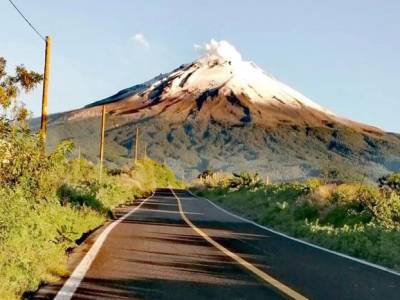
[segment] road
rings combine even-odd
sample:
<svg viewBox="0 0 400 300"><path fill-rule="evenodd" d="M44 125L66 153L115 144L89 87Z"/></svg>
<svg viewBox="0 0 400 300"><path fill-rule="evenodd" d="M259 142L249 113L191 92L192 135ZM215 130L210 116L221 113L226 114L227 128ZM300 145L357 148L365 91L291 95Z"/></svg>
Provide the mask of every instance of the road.
<svg viewBox="0 0 400 300"><path fill-rule="evenodd" d="M365 264L332 254L286 238L228 214L204 199L194 197L184 190L158 189L153 196L137 204L136 210L116 224L89 265L74 278L70 278L64 286L47 286L40 290L33 299L53 299L58 293L58 299L260 299L400 299L400 276ZM76 285L74 289L65 289L71 282ZM129 210L125 209L119 212L121 216Z"/></svg>

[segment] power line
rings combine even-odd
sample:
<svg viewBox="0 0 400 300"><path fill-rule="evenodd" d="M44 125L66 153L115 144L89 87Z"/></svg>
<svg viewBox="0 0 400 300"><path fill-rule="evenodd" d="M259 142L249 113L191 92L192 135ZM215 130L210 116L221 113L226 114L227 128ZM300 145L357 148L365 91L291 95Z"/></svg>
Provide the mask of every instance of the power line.
<svg viewBox="0 0 400 300"><path fill-rule="evenodd" d="M35 32L43 41L47 41L46 40L43 36L31 23L23 14L18 8L12 1L13 0L9 0L9 1L12 5L23 18L28 24Z"/></svg>

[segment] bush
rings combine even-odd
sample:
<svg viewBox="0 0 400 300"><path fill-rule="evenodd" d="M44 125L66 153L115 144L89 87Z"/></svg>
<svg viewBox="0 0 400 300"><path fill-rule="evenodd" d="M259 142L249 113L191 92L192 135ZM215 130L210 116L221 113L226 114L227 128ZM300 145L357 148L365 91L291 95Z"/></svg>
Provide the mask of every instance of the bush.
<svg viewBox="0 0 400 300"><path fill-rule="evenodd" d="M295 220L314 220L318 218L319 216L319 212L318 208L311 204L307 202L305 202L305 203L298 207L294 209L293 216Z"/></svg>
<svg viewBox="0 0 400 300"><path fill-rule="evenodd" d="M74 185L64 184L59 187L57 194L63 206L68 203L72 205L80 207L85 206L103 214L107 211L102 202L97 199L97 194L100 187L93 187L86 185Z"/></svg>
<svg viewBox="0 0 400 300"><path fill-rule="evenodd" d="M364 211L357 211L353 205L349 204L344 204L346 205L341 205L332 207L326 215L321 219L323 224L328 224L334 227L341 227L345 225L367 224L371 222L372 218L368 212Z"/></svg>
<svg viewBox="0 0 400 300"><path fill-rule="evenodd" d="M400 194L400 173L398 172L396 173L394 173L386 175L378 179L378 183L380 187L384 188L388 188Z"/></svg>
<svg viewBox="0 0 400 300"><path fill-rule="evenodd" d="M324 185L324 181L320 178L312 177L307 179L306 178L305 185L307 185L312 190L314 190L320 187L320 186Z"/></svg>
<svg viewBox="0 0 400 300"><path fill-rule="evenodd" d="M207 169L200 173L197 177L199 179L206 180L210 177L214 177L212 176L216 173L213 170L209 169Z"/></svg>
<svg viewBox="0 0 400 300"><path fill-rule="evenodd" d="M253 173L246 172L242 172L239 174L233 173L233 177L229 180L229 187L235 189L243 189L241 188L255 189L263 186L264 184L257 173L251 174Z"/></svg>
<svg viewBox="0 0 400 300"><path fill-rule="evenodd" d="M400 197L394 192L389 194L389 196L382 194L376 187L367 186L360 190L358 202L359 201L362 211L367 211L376 221L386 227L391 227L399 225L400 203Z"/></svg>

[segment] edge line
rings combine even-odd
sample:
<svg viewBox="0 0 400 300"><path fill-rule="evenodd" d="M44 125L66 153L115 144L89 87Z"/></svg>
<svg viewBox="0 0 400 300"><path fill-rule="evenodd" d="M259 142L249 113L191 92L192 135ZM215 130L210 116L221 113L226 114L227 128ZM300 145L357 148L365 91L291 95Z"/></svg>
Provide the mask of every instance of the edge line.
<svg viewBox="0 0 400 300"><path fill-rule="evenodd" d="M194 197L200 199L207 201L215 207L229 215L236 218L260 228L280 236L291 240L308 246L331 254L353 261L357 262L364 265L386 272L390 273L397 276L400 276L400 273L396 271L389 268L354 257L343 253L328 249L323 247L288 235L265 226L259 224L254 221L245 218L237 215L219 206L212 201L204 197L198 196L189 190L185 190Z"/></svg>
<svg viewBox="0 0 400 300"><path fill-rule="evenodd" d="M140 208L146 201L153 197L155 193L153 192L150 196L146 198L139 204L133 208L131 210L121 217L108 225L100 235L99 235L94 243L89 250L85 255L69 277L62 287L57 293L54 300L69 300L73 297L75 292L79 286L104 243L111 231L119 224Z"/></svg>

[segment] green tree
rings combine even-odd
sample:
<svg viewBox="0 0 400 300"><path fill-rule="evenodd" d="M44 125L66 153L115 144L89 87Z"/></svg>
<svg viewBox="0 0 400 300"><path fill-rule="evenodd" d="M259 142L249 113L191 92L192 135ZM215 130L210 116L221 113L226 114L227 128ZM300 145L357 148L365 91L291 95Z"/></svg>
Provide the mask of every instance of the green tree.
<svg viewBox="0 0 400 300"><path fill-rule="evenodd" d="M7 74L6 68L7 64L6 60L0 56L0 185L9 186L17 183L24 177L23 174L33 174L46 164L46 160L41 158L39 148L39 140L36 135L30 134L26 120L28 116L28 111L24 106L17 98L21 92L30 92L42 81L43 77L42 75L33 71L29 71L22 65L16 67L14 75Z"/></svg>
<svg viewBox="0 0 400 300"><path fill-rule="evenodd" d="M28 111L21 102L17 101L17 98L21 92L21 91L26 93L32 91L43 79L42 75L34 71L27 70L24 65L20 65L15 68L15 74L8 74L6 70L7 62L3 57L0 57L0 134L4 134L9 128L9 124L20 125L24 124L28 116Z"/></svg>

